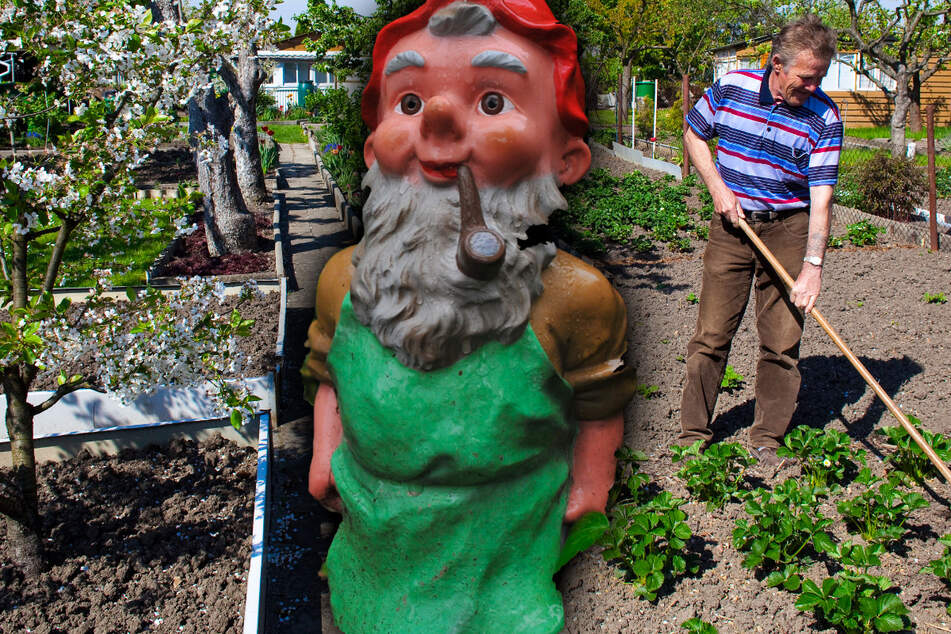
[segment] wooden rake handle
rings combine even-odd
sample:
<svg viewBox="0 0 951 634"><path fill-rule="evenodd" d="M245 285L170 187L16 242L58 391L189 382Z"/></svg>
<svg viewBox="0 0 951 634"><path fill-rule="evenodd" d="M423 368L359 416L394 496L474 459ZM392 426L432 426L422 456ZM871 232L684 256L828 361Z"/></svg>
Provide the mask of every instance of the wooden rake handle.
<svg viewBox="0 0 951 634"><path fill-rule="evenodd" d="M947 483L951 483L951 472L947 465L943 462L872 375L850 349L815 306L810 313L832 340L888 409L925 453L944 478ZM788 289L792 288L794 280L743 218L738 218L739 226L754 245L780 277Z"/></svg>

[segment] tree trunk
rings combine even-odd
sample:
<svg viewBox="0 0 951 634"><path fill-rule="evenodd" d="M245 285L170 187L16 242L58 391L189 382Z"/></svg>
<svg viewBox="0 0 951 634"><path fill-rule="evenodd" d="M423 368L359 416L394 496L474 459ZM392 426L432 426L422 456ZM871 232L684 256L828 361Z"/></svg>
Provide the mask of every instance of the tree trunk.
<svg viewBox="0 0 951 634"><path fill-rule="evenodd" d="M264 209L269 200L264 180L258 141L256 111L256 103L258 91L265 78L258 61L256 49L250 44L243 47L239 54L235 72L221 73L230 91L234 122L231 137L234 146L237 180L246 205L259 211Z"/></svg>
<svg viewBox="0 0 951 634"><path fill-rule="evenodd" d="M896 79L896 86L894 98L894 107L891 119L890 142L891 156L896 157L903 156L906 150L906 140L905 133L906 119L910 107L909 78L902 67Z"/></svg>
<svg viewBox="0 0 951 634"><path fill-rule="evenodd" d="M216 98L213 87L204 89L189 101L189 137L192 147L196 148L196 162L199 186L204 196L204 217L208 249L211 256L252 251L258 244L253 217L247 210L238 185L235 167L234 153L228 140L233 122L227 94Z"/></svg>
<svg viewBox="0 0 951 634"><path fill-rule="evenodd" d="M623 67L620 75L618 89L618 109L619 139L623 140L624 132L627 128L627 118L631 111L630 107L631 99L631 74L632 70L630 62L626 62Z"/></svg>
<svg viewBox="0 0 951 634"><path fill-rule="evenodd" d="M28 578L34 577L43 571L45 564L41 537L33 437L33 415L27 399L27 390L21 381L13 376L18 373L16 369L10 369L3 382L7 398L6 424L11 448L13 490L18 498L17 503L20 512L6 517L7 537L14 563Z"/></svg>
<svg viewBox="0 0 951 634"><path fill-rule="evenodd" d="M909 116L908 126L912 132L921 132L922 128L921 103L921 86L920 73L916 72L912 74L911 80Z"/></svg>

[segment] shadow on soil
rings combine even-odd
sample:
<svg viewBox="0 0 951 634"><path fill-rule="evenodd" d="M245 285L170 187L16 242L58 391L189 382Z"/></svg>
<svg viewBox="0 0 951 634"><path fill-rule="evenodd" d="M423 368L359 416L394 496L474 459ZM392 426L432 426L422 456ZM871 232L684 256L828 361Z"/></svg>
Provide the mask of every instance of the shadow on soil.
<svg viewBox="0 0 951 634"><path fill-rule="evenodd" d="M852 439L863 444L872 453L881 457L880 453L867 439L876 427L883 423L883 416L888 413L880 399L875 399L858 418L848 422L841 415L842 410L859 402L870 388L846 358L839 356L812 356L800 360L799 367L802 377L798 406L791 421L790 429L800 425L807 425L819 428L838 418L846 424L847 432ZM909 378L923 371L922 366L907 356L885 360L872 359L860 357L860 361L878 381L887 394L895 395ZM751 399L718 415L714 423L714 442L719 442L752 425L754 414L754 400Z"/></svg>

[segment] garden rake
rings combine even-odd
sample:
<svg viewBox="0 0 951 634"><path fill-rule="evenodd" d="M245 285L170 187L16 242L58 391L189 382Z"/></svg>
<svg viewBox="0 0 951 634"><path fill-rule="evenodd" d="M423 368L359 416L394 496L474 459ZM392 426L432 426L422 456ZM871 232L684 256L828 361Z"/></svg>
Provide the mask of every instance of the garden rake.
<svg viewBox="0 0 951 634"><path fill-rule="evenodd" d="M871 374L840 337L817 308L813 307L810 313L842 352L891 413L928 457L944 478L946 483L951 484L951 471L948 467L940 458ZM743 218L738 218L739 226L780 277L788 290L793 286L794 280Z"/></svg>

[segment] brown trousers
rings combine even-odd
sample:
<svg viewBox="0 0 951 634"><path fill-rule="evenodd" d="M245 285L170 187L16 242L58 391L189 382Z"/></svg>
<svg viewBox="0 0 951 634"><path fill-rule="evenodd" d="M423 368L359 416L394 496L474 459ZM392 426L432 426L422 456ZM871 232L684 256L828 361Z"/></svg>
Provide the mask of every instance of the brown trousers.
<svg viewBox="0 0 951 634"><path fill-rule="evenodd" d="M713 435L710 426L732 342L748 303L750 286L754 284L755 316L760 345L755 381L755 413L750 435L750 447L779 447L794 412L801 380L798 368L799 346L803 329L803 313L791 303L782 282L741 231L716 214L711 222L709 240L703 259L704 265L696 333L688 345L681 413L682 432L677 443L687 445L699 440L709 442ZM795 280L800 272L808 235L809 212L802 210L776 220L750 223L752 228Z"/></svg>

